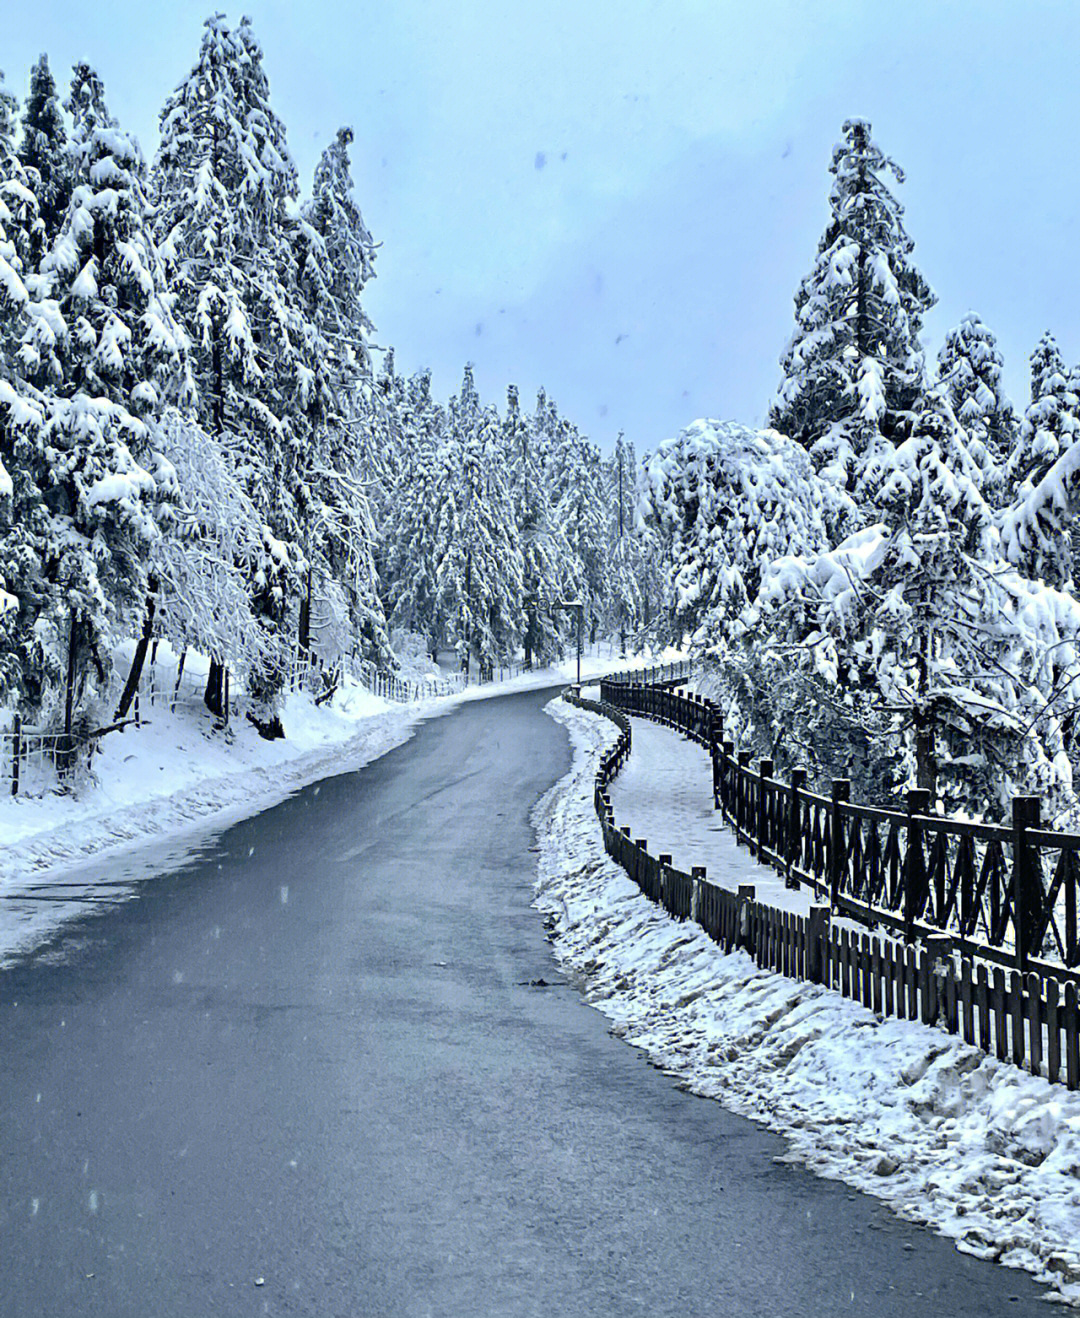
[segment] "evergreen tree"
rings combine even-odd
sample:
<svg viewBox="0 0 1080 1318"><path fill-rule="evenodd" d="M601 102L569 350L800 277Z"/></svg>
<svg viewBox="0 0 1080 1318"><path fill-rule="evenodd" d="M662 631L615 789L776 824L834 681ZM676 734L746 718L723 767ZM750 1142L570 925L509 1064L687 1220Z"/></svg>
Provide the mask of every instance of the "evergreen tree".
<svg viewBox="0 0 1080 1318"><path fill-rule="evenodd" d="M521 603L524 568L513 510L502 473L502 427L495 409L481 409L471 365L466 366L461 389L450 404L450 477L444 490L439 517L439 538L445 549L438 568L439 599L465 672L472 657L479 665L482 680L497 662L513 653L521 639Z"/></svg>
<svg viewBox="0 0 1080 1318"><path fill-rule="evenodd" d="M1013 500L1022 497L1042 480L1050 469L1080 434L1080 400L1070 387L1064 362L1054 337L1047 331L1039 341L1031 357L1031 400L1020 426L1018 439L1006 465L1006 475Z"/></svg>
<svg viewBox="0 0 1080 1318"><path fill-rule="evenodd" d="M432 656L436 660L444 635L444 619L441 606L438 572L446 550L440 531L440 508L449 477L444 435L446 422L441 408L430 395L430 371L425 370L411 378L402 447L403 461L398 485L387 518L383 572L384 590L391 626L425 636Z"/></svg>
<svg viewBox="0 0 1080 1318"><path fill-rule="evenodd" d="M41 263L38 291L45 296L28 304L29 320L19 352L20 367L50 390L37 438L25 435L19 451L20 466L43 496L41 568L51 589L52 624L66 649L64 727L67 732L109 687L113 641L128 632L147 596L146 558L168 519L173 473L154 450L151 421L168 400L191 401L184 337L172 317L161 267L147 228L141 157L133 140L118 130L105 109L99 80L83 65L76 72L70 201L60 230Z"/></svg>
<svg viewBox="0 0 1080 1318"><path fill-rule="evenodd" d="M753 431L734 423L699 420L645 458L641 499L643 518L656 534L663 555L666 583L663 618L658 620L657 639L682 644L687 637L711 659L718 660L740 632L742 611L757 594L762 576L771 563L784 556L816 554L826 547L821 485L804 450L776 431Z"/></svg>
<svg viewBox="0 0 1080 1318"><path fill-rule="evenodd" d="M569 550L564 583L567 598L581 601L584 606L583 625L589 640L595 643L606 608L607 574L606 551L607 512L603 499L599 453L568 421L561 420L550 466L553 492L556 499L555 516Z"/></svg>
<svg viewBox="0 0 1080 1318"><path fill-rule="evenodd" d="M885 185L888 173L901 183L904 173L872 142L869 124L854 119L844 124L842 142L833 149L829 223L819 244L817 260L795 296L796 329L781 360L784 377L770 413L770 425L810 449L816 465L832 482L855 488L859 459L880 440L897 443L910 431L916 407L925 387L924 357L918 338L923 314L934 304L935 296L912 261L913 244L903 225L903 208Z"/></svg>
<svg viewBox="0 0 1080 1318"><path fill-rule="evenodd" d="M1000 819L1016 790L1046 791L1058 807L1071 797L1070 775L1062 773L1063 726L1049 696L1064 599L1049 601L996 560L991 510L963 468L962 435L949 408L924 411L911 437L896 449L878 497L885 518L817 557L779 559L767 571L747 625L747 654L756 679L741 688L751 720L784 759L810 760L824 777L843 771L858 782L859 794L877 800L906 785L926 787L940 807Z"/></svg>
<svg viewBox="0 0 1080 1318"><path fill-rule="evenodd" d="M301 350L302 389L296 421L304 486L302 509L307 578L300 608L300 645L309 648L313 626L313 591L317 580L321 591L322 658L334 658L326 649L333 632L333 650L349 653L357 649L363 659L385 668L390 659L386 622L378 592L374 555L376 535L371 510L363 484L364 455L360 434L372 430L371 366L364 337L371 327L359 300L360 289L373 272L373 245L353 198L348 153L352 132L343 128L323 156L315 172L313 197L305 204L297 235L297 275L304 316ZM335 603L343 607L335 619Z"/></svg>
<svg viewBox="0 0 1080 1318"><path fill-rule="evenodd" d="M66 213L71 189L71 169L67 148L67 134L56 85L46 57L43 53L31 71L29 92L22 119L22 134L18 149L19 157L32 179L31 188L37 198L43 245L51 243L58 231Z"/></svg>
<svg viewBox="0 0 1080 1318"><path fill-rule="evenodd" d="M1004 466L1016 442L1017 421L1010 402L1005 394L1002 378L1002 358L993 335L976 314L969 313L948 333L938 358L939 386L967 436L967 448L977 466L980 488L992 503L1000 498Z"/></svg>
<svg viewBox="0 0 1080 1318"><path fill-rule="evenodd" d="M503 426L502 446L509 473L509 491L522 558L523 647L526 667L549 664L556 656L560 647L558 615L555 606L561 595L561 573L569 552L561 532L553 523L546 484L542 448L537 441L534 425L521 413L517 386L509 385L507 392L507 408Z"/></svg>
<svg viewBox="0 0 1080 1318"><path fill-rule="evenodd" d="M272 110L261 52L246 19L233 31L221 16L208 19L196 67L167 100L160 119L161 142L154 170L157 237L168 267L179 314L193 342L193 369L199 389L201 422L227 452L264 526L263 553L248 576L254 609L267 635L266 664L251 675L252 718L266 736L280 735L279 702L290 638L289 606L298 599L305 564L301 547L299 496L303 498L296 422L310 384L298 347L305 328L299 307L293 222L299 191L282 124ZM216 656L207 690L207 705L220 712L224 669Z"/></svg>
<svg viewBox="0 0 1080 1318"><path fill-rule="evenodd" d="M625 443L622 432L616 438L615 450L607 469L606 503L609 509L609 530L607 599L608 605L607 623L612 633L619 636L621 655L625 657L628 637L634 635L643 624L645 618L647 589L647 569L641 541L636 531L635 502L634 495L637 465L633 445Z"/></svg>
<svg viewBox="0 0 1080 1318"><path fill-rule="evenodd" d="M514 517L500 468L502 426L493 408L481 412L470 365L466 367L462 388L450 407L451 474L440 509L440 541L446 547L438 568L439 592L443 614L447 618L463 669L468 670L470 659L476 659L482 680L499 660L511 656L520 642L523 564Z"/></svg>

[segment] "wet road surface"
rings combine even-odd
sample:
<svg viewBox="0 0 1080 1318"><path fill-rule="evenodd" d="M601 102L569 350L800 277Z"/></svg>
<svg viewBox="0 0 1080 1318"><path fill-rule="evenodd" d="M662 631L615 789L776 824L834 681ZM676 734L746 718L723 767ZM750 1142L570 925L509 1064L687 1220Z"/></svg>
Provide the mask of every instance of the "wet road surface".
<svg viewBox="0 0 1080 1318"><path fill-rule="evenodd" d="M539 712L551 693L531 693L467 705L419 728L416 738L360 771L327 780L206 842L182 867L142 887L137 899L80 920L44 952L0 973L0 1313L6 1318L292 1314L362 1318L518 1318L879 1315L890 1318L1047 1314L1030 1279L958 1254L948 1242L892 1218L876 1201L773 1160L783 1141L712 1103L686 1094L617 1039L558 972L531 900L535 856L528 816L535 799L569 767L566 732Z"/></svg>

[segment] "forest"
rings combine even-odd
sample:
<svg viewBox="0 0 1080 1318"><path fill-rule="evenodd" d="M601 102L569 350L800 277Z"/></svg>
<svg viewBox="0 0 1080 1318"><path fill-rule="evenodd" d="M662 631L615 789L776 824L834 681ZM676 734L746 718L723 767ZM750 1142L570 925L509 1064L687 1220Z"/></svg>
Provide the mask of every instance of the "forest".
<svg viewBox="0 0 1080 1318"><path fill-rule="evenodd" d="M281 735L280 708L287 676L297 660L395 670L392 638L422 637L433 656L448 646L480 678L511 657L542 666L583 626L588 636L636 634L655 604L651 570L633 519L634 450L620 438L606 459L542 391L530 412L510 385L503 410L480 400L468 365L458 393L445 404L432 396L428 372L401 378L363 309L363 288L374 277L376 245L357 206L350 171L351 128L342 128L326 150L303 197L250 22L208 19L194 67L161 108L159 145L151 163L110 113L100 75L80 63L63 100L45 55L31 70L26 104L0 89L0 711L73 738L126 717L149 649L160 642L210 658L204 701L213 715L225 713L229 689L244 691L246 715L269 737ZM117 649L135 637L134 660L121 664Z"/></svg>
<svg viewBox="0 0 1080 1318"><path fill-rule="evenodd" d="M350 172L351 128L336 133L303 196L249 20L208 19L194 68L163 104L152 162L110 114L100 76L79 63L63 100L45 55L30 72L26 102L0 89L0 717L78 737L126 719L147 655L160 644L210 660L203 697L211 718L225 713L230 686L264 736L280 737L282 697L296 662L394 673L402 650L455 651L458 666L481 681L504 663L545 666L582 630L587 639L616 638L621 652L675 643L697 657L746 745L821 782L844 774L860 799L886 802L910 784L929 789L939 809L1000 819L1016 792L1039 793L1049 819L1076 819L1079 606L1075 597L1071 526L1080 457L1080 367L1068 368L1049 332L1032 352L1030 404L1018 412L1003 394L1001 357L991 330L971 312L928 361L920 329L936 295L918 268L895 189L904 176L859 119L846 122L830 163L829 219L812 267L795 294L795 322L766 429L701 419L642 456L620 434L606 455L541 391L532 405L510 383L498 404L480 399L470 364L451 399L434 398L429 371L400 375L362 306L378 247L363 221Z"/></svg>

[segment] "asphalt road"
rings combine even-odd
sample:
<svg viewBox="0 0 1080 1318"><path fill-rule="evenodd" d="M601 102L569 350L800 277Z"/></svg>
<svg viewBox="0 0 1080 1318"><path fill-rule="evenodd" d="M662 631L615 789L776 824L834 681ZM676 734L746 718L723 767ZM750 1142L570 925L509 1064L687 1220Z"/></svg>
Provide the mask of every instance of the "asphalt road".
<svg viewBox="0 0 1080 1318"><path fill-rule="evenodd" d="M325 781L208 842L180 868L141 887L138 898L81 920L44 953L0 973L0 1311L4 1318L297 1314L354 1318L711 1316L824 1318L836 1314L949 1317L1046 1314L1029 1279L958 1254L946 1241L895 1220L873 1200L773 1161L783 1142L713 1103L685 1094L618 1039L560 976L531 900L530 806L570 763L565 731L539 713L550 692L468 704L365 769Z"/></svg>

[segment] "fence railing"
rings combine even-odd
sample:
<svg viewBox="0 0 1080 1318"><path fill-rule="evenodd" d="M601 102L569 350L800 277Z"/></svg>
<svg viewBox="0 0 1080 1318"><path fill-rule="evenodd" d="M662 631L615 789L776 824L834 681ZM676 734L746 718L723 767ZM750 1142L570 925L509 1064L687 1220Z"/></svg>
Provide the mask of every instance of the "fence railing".
<svg viewBox="0 0 1080 1318"><path fill-rule="evenodd" d="M647 896L675 918L694 922L727 951L742 947L759 966L828 987L882 1015L934 1024L991 1054L1074 1089L1080 1088L1080 1000L1074 979L1059 984L1060 969L1013 971L975 961L965 950L963 940L914 926L923 939L918 947L834 926L830 905L812 905L806 917L755 901L755 885L739 885L737 892L710 882L705 867L685 873L674 868L670 854L651 855L646 839L633 839L629 828L617 826L607 788L631 752L632 736L627 710L662 719L708 746L718 725L715 706L700 698L605 678L601 690L619 700L588 701L570 689L563 696L572 703L609 717L619 728L619 738L601 760L594 780L594 803L607 852ZM770 812L767 795L750 796L741 805L745 838L760 836L777 844L794 835L777 833L777 811ZM765 841L758 854L791 877L788 865L794 846L785 855ZM1018 846L1043 845L1046 837L1060 848L1061 836L1027 828ZM728 773L736 790L741 790L726 761L742 766L723 748L714 759L714 777ZM765 824L755 823L754 809L764 809ZM802 871L819 892L827 886Z"/></svg>
<svg viewBox="0 0 1080 1318"><path fill-rule="evenodd" d="M849 780L835 780L827 796L806 789L807 772L795 768L788 783L776 778L770 759L751 767L750 756L725 738L719 707L699 696L669 688L660 690L616 677L604 680L600 696L610 705L669 724L699 742L712 756L714 803L757 858L781 872L790 886L808 885L836 911L912 939L946 934L958 951L1025 972L1032 969L1080 981L1080 927L1078 905L1080 835L1041 829L1038 798L1015 797L1011 826L976 823L930 813L928 792L909 790L903 810L851 803Z"/></svg>

